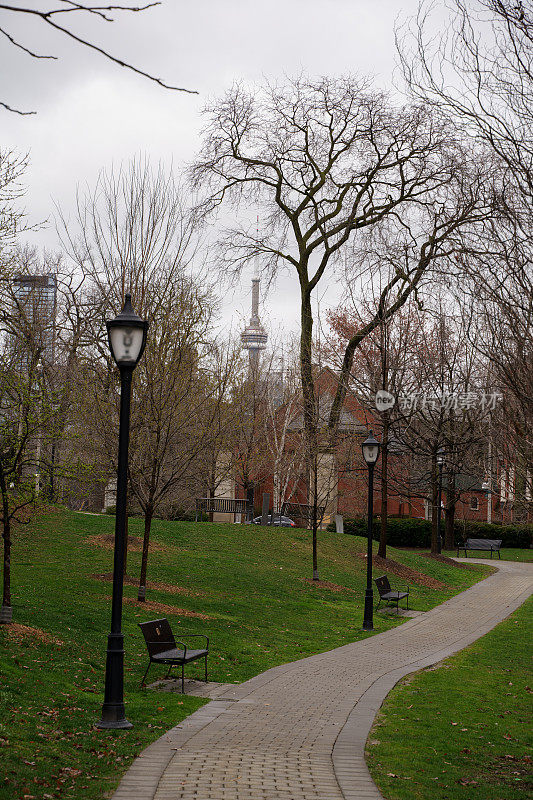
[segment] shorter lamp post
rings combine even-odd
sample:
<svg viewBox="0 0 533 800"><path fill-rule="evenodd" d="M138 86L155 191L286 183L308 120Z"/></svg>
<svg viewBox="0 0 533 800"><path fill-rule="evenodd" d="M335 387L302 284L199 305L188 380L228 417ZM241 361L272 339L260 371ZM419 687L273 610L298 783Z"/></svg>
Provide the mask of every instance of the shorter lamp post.
<svg viewBox="0 0 533 800"><path fill-rule="evenodd" d="M438 497L437 501L438 511L438 531L437 552L440 554L442 550L441 520L442 512L442 482L444 459L444 450L440 447L436 455L436 459L438 467Z"/></svg>
<svg viewBox="0 0 533 800"><path fill-rule="evenodd" d="M367 575L364 610L363 630L373 630L373 599L372 576L372 544L373 522L373 484L374 468L379 456L380 448L380 443L374 438L372 430L370 435L362 444L362 450L364 459L368 467L369 474L368 481L368 508L367 531Z"/></svg>
<svg viewBox="0 0 533 800"><path fill-rule="evenodd" d="M106 323L111 353L120 371L121 385L118 460L112 601L111 631L108 637L104 700L101 720L96 724L99 729L123 729L133 727L126 718L123 697L124 653L124 639L121 628L123 585L123 574L127 501L127 478L131 388L133 370L141 357L145 347L148 323L134 313L131 303L131 294L126 294L124 307L116 318Z"/></svg>

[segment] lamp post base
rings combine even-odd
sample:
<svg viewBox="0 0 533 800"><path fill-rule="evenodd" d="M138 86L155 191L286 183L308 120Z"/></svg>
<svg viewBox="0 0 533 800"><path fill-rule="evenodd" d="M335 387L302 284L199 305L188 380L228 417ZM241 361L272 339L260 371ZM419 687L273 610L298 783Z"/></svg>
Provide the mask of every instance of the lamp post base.
<svg viewBox="0 0 533 800"><path fill-rule="evenodd" d="M116 707L112 707L108 709L104 707L102 711L102 718L99 722L95 723L95 727L99 729L130 729L134 726L125 717L125 710L123 705L121 709Z"/></svg>
<svg viewBox="0 0 533 800"><path fill-rule="evenodd" d="M110 633L108 637L104 701L102 707L101 720L95 724L98 729L128 729L134 726L125 717L125 706L123 700L123 686L124 660L123 633Z"/></svg>
<svg viewBox="0 0 533 800"><path fill-rule="evenodd" d="M373 630L373 590L366 589L365 594L364 615L363 626L363 630Z"/></svg>

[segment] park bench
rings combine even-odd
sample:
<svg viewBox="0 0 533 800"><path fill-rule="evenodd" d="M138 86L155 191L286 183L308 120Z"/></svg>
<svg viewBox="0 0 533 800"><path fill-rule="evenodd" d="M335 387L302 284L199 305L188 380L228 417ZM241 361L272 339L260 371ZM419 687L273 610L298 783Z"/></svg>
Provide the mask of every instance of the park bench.
<svg viewBox="0 0 533 800"><path fill-rule="evenodd" d="M247 517L253 515L253 504L244 499L218 498L197 498L195 501L196 510L195 521L198 521L199 516L204 511L208 513L217 513L232 514L234 523L236 514L243 514Z"/></svg>
<svg viewBox="0 0 533 800"><path fill-rule="evenodd" d="M500 551L502 540L500 539L485 539L467 538L463 544L458 545L457 550L457 558L459 555L459 551L464 549L465 553L465 557L468 557L467 550L473 550L490 551L492 560L492 553L497 551L499 559L501 559Z"/></svg>
<svg viewBox="0 0 533 800"><path fill-rule="evenodd" d="M407 598L407 611L408 609L408 605L409 587L407 587L407 591L398 591L392 590L387 576L384 575L374 580L379 592L380 599L377 607L378 609L382 600L386 601L389 603L396 603L398 614L399 612L399 608L398 604L401 599Z"/></svg>
<svg viewBox="0 0 533 800"><path fill-rule="evenodd" d="M295 519L299 519L304 521L308 524L312 524L313 507L312 505L286 501L282 505L280 513L284 516ZM325 506L317 506L317 522L319 526L322 522L325 510Z"/></svg>
<svg viewBox="0 0 533 800"><path fill-rule="evenodd" d="M171 670L173 666L181 666L181 681L182 695L184 691L184 665L204 657L205 669L205 679L207 683L207 658L209 651L209 638L201 634L187 634L187 638L202 638L206 640L206 648L198 649L191 649L182 641L175 641L168 619L164 618L139 624L145 640L150 661L141 681L141 688L143 687L150 667L153 663L170 665L166 677L169 677Z"/></svg>

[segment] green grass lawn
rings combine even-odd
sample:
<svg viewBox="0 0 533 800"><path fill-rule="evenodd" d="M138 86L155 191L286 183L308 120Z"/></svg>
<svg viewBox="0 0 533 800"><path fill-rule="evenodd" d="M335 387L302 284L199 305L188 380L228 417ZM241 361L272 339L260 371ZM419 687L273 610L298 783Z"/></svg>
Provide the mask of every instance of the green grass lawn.
<svg viewBox="0 0 533 800"><path fill-rule="evenodd" d="M51 510L15 532L13 552L13 605L15 626L0 626L0 738L1 756L0 799L60 798L100 800L111 795L125 769L142 748L202 704L202 700L177 694L139 691L138 685L147 660L137 622L167 615L178 636L182 630L211 636L210 679L223 682L240 682L273 666L364 638L361 628L365 577L364 539L327 532L319 533L319 575L329 586L311 585L311 547L309 531L249 526L154 522L149 571L148 604L137 604L135 586L126 584L123 625L126 652L125 695L127 715L135 727L129 732L98 732L92 726L101 713L106 642L110 621L111 582L94 577L111 572L114 517ZM478 564L466 570L415 553L389 549L389 557L422 574L422 579L411 576L410 607L425 611L487 575L491 569ZM139 546L130 548L127 573L137 579L140 565ZM375 617L376 634L402 622L394 614ZM130 538L142 536L142 520L130 519ZM428 576L444 584L438 588L423 586ZM201 674L202 665L189 665L187 675ZM162 676L161 668L152 667L151 679ZM391 583L406 583L391 574ZM20 630L21 623L35 631Z"/></svg>
<svg viewBox="0 0 533 800"><path fill-rule="evenodd" d="M502 560L529 562L533 561L533 549L506 548L502 548L500 552L500 556ZM490 552L484 551L480 551L468 550L468 558L486 559L490 559ZM444 551L443 554L447 556L454 557L458 556L456 548L454 551ZM495 553L494 552L492 560L498 561L498 555ZM460 558L464 558L464 550L458 552Z"/></svg>
<svg viewBox="0 0 533 800"><path fill-rule="evenodd" d="M533 791L531 723L532 698L531 679L531 615L533 603L532 598L507 620L469 647L433 668L409 676L393 690L386 700L370 734L367 746L367 761L374 780L387 800L522 800Z"/></svg>

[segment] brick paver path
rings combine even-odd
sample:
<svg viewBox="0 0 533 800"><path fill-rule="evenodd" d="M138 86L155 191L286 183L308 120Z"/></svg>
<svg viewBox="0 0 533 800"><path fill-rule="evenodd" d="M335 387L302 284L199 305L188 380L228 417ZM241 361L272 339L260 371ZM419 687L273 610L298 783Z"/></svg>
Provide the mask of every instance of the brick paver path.
<svg viewBox="0 0 533 800"><path fill-rule="evenodd" d="M379 800L380 796L364 763L364 745L377 709L394 684L407 673L432 664L472 643L516 609L533 592L533 564L524 564L498 561L499 572L436 608L386 632L328 652L277 667L233 688L189 717L144 751L127 772L113 800Z"/></svg>

